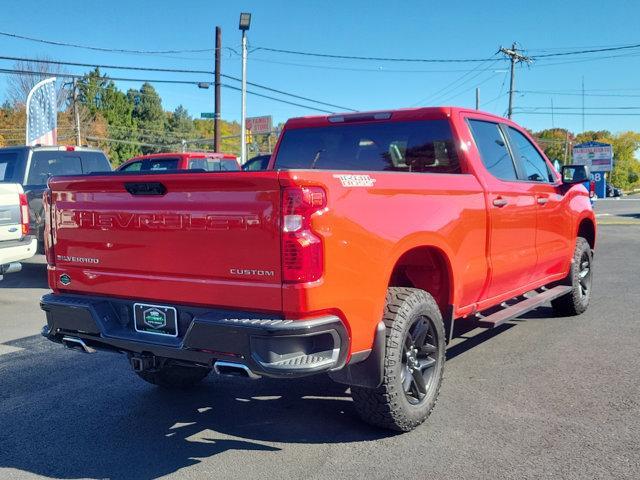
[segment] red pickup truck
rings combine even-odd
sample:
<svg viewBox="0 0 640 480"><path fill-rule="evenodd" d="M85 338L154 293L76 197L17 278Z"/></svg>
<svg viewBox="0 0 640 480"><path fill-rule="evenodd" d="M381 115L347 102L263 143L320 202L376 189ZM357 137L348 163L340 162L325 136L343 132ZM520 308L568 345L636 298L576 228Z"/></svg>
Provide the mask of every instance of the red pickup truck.
<svg viewBox="0 0 640 480"><path fill-rule="evenodd" d="M47 236L48 280L53 292L41 298L47 321L43 335L70 348L88 352L103 349L127 354L136 373L148 382L164 386L186 386L203 379L212 369L215 373L292 378L326 371L334 380L350 385L355 407L364 420L386 428L407 431L423 422L434 406L442 379L446 345L459 321L486 327L496 326L549 301L560 315L581 314L589 304L592 282L591 266L597 226L583 181L589 176L585 166L565 166L560 176L525 131L509 120L473 110L439 107L289 119L266 171L214 173L175 172L162 174L125 172L51 178L45 200L50 221Z"/></svg>
<svg viewBox="0 0 640 480"><path fill-rule="evenodd" d="M237 171L241 170L240 166L237 159L234 155L221 153L187 152L181 152L177 153L158 153L138 156L129 160L118 167L117 171L126 171L131 173L138 172L147 172L152 171L158 173L165 171L182 170L229 171Z"/></svg>

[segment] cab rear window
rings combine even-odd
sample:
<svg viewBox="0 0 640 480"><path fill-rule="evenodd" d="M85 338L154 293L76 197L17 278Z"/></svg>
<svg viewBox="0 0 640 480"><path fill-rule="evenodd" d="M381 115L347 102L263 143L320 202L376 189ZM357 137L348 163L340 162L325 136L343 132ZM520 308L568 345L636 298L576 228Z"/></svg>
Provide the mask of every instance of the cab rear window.
<svg viewBox="0 0 640 480"><path fill-rule="evenodd" d="M361 124L342 124L325 127L293 129L285 131L276 158L275 169L318 169L341 170L417 172L428 173L460 173L460 167L450 126L448 120L429 120L425 121L365 123Z"/></svg>
<svg viewBox="0 0 640 480"><path fill-rule="evenodd" d="M231 159L217 158L210 157L208 158L189 158L188 169L202 169L206 171L237 171L240 169L237 161Z"/></svg>
<svg viewBox="0 0 640 480"><path fill-rule="evenodd" d="M74 175L88 174L90 173L110 171L111 167L105 155L98 152L67 151L47 150L35 151L32 154L26 183L29 185L45 185L51 176Z"/></svg>

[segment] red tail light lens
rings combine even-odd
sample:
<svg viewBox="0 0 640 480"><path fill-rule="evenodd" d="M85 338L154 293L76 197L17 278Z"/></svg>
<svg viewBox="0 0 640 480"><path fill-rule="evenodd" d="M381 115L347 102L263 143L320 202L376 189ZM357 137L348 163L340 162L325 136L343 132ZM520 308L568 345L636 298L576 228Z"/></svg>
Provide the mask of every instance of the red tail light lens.
<svg viewBox="0 0 640 480"><path fill-rule="evenodd" d="M282 202L282 251L283 281L287 283L303 283L317 280L322 276L324 263L322 238L315 234L311 227L311 216L326 208L326 195L323 189L319 187L292 187L283 189Z"/></svg>
<svg viewBox="0 0 640 480"><path fill-rule="evenodd" d="M48 265L54 265L55 261L53 235L54 231L53 218L52 195L51 190L47 189L43 195L43 200L45 219L44 239L45 247L45 253Z"/></svg>
<svg viewBox="0 0 640 480"><path fill-rule="evenodd" d="M21 225L22 235L24 236L29 234L29 213L28 202L26 194L20 192L19 197L20 207L21 221Z"/></svg>

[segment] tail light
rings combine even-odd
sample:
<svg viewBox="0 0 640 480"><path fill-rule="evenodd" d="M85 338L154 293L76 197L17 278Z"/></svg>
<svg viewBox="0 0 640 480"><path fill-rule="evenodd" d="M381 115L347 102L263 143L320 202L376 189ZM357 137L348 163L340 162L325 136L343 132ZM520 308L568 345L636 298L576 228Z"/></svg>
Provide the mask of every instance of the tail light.
<svg viewBox="0 0 640 480"><path fill-rule="evenodd" d="M591 198L595 197L596 192L595 191L596 187L596 183L595 180L590 180L589 185L589 197Z"/></svg>
<svg viewBox="0 0 640 480"><path fill-rule="evenodd" d="M21 225L22 235L25 236L29 234L30 227L29 224L29 210L27 197L25 193L20 193L19 196L20 211L21 219Z"/></svg>
<svg viewBox="0 0 640 480"><path fill-rule="evenodd" d="M43 196L43 200L45 223L44 233L45 253L47 262L50 266L55 264L54 245L53 237L54 233L53 217L52 194L50 189L45 189Z"/></svg>
<svg viewBox="0 0 640 480"><path fill-rule="evenodd" d="M309 282L317 280L322 276L324 263L322 238L315 234L311 227L311 216L326 208L326 195L323 189L319 187L292 187L283 189L282 202L282 255L283 281L287 283L298 283Z"/></svg>

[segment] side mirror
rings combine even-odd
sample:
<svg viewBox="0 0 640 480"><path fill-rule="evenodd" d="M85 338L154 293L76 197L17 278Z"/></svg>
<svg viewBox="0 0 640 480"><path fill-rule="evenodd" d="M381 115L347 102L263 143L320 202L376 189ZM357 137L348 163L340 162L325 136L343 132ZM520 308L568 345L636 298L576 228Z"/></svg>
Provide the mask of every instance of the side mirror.
<svg viewBox="0 0 640 480"><path fill-rule="evenodd" d="M581 183L586 182L590 180L590 176L589 167L585 165L577 165L564 165L561 169L562 183L568 185Z"/></svg>

